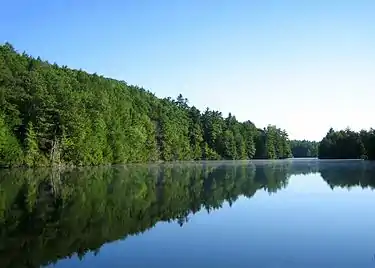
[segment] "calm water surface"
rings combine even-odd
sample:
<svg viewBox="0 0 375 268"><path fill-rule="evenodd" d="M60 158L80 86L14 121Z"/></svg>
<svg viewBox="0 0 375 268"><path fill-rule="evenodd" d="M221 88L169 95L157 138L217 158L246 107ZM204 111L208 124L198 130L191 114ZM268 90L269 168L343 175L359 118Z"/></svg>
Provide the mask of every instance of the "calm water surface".
<svg viewBox="0 0 375 268"><path fill-rule="evenodd" d="M218 162L120 166L104 168L88 168L59 172L45 169L25 170L0 170L0 267L91 267L301 267L375 267L375 192L375 163L360 161L284 160L286 161Z"/></svg>

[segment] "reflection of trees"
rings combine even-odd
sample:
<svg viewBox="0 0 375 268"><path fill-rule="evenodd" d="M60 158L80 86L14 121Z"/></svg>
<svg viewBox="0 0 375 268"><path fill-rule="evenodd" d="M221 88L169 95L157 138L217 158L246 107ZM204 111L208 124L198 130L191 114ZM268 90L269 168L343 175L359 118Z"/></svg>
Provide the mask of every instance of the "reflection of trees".
<svg viewBox="0 0 375 268"><path fill-rule="evenodd" d="M321 176L333 190L334 187L348 188L355 186L359 186L363 188L368 188L375 189L375 166L374 162L355 160L309 160L307 161L292 161L290 170L293 175L316 173L320 173Z"/></svg>
<svg viewBox="0 0 375 268"><path fill-rule="evenodd" d="M354 185L373 188L375 185L373 175L375 170L374 165L362 161L341 163L332 161L268 161L259 162L255 165L248 162L227 162L196 164L135 165L105 168L77 169L61 172L46 169L24 170L6 170L0 172L0 267L38 267L42 264L52 263L76 253L80 258L90 251L96 253L104 243L142 233L161 221L172 221L182 225L186 224L193 215L203 209L209 212L221 208L225 201L231 206L241 195L250 198L259 190L273 193L287 186L290 175L296 175L320 172L324 180L332 187L348 187Z"/></svg>
<svg viewBox="0 0 375 268"><path fill-rule="evenodd" d="M291 168L290 168L293 175L307 175L313 173L317 173L319 172L319 168L321 164L321 161L311 160L296 160L291 162Z"/></svg>
<svg viewBox="0 0 375 268"><path fill-rule="evenodd" d="M174 221L183 226L188 220L188 216L204 209L209 212L220 208L225 200L231 205L240 196L252 197L257 190L264 189L273 193L286 185L289 167L285 165L266 165L256 166L245 162L237 165L212 165L208 164L172 165L158 165L148 166L136 165L123 167L82 169L60 172L45 169L27 170L9 170L0 172L0 226L1 230L0 245L0 267L38 267L42 264L52 263L76 253L81 257L89 251L97 252L104 243L144 232L160 221Z"/></svg>
<svg viewBox="0 0 375 268"><path fill-rule="evenodd" d="M290 167L288 161L281 165L274 162L269 163L257 166L255 180L256 184L260 188L262 188L270 193L273 193L282 188L286 187L288 180L290 174L288 174Z"/></svg>
<svg viewBox="0 0 375 268"><path fill-rule="evenodd" d="M355 186L359 186L362 188L368 188L375 189L375 166L373 163L365 161L346 161L341 163L329 164L321 165L320 169L320 173L322 177L332 189L336 187L345 188L349 188Z"/></svg>

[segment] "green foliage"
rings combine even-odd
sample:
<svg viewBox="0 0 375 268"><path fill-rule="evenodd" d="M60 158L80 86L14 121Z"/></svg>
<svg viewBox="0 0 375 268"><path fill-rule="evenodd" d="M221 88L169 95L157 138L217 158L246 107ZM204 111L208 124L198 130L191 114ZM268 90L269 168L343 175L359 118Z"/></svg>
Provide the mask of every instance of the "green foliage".
<svg viewBox="0 0 375 268"><path fill-rule="evenodd" d="M222 154L225 159L236 159L237 154L236 149L236 142L232 131L228 130L224 131L223 135L220 141L220 143L222 147Z"/></svg>
<svg viewBox="0 0 375 268"><path fill-rule="evenodd" d="M190 160L211 159L251 159L255 157L262 158L286 158L290 150L288 138L283 132L275 127L266 129L264 142L259 142L260 133L251 121L240 122L231 114L225 119L220 112L207 109L202 113L195 106L190 107L187 99L180 94L175 101L170 98L160 99L144 89L115 80L77 70L57 66L28 55L17 53L9 43L0 47L0 113L2 117L0 124L1 138L0 162L2 166L16 166L97 165L117 163Z"/></svg>
<svg viewBox="0 0 375 268"><path fill-rule="evenodd" d="M220 160L221 158L221 156L215 151L209 147L207 143L204 143L203 149L202 152L202 159L207 160Z"/></svg>
<svg viewBox="0 0 375 268"><path fill-rule="evenodd" d="M367 159L371 160L375 160L375 131L374 129L370 129L369 131L362 130L359 134L365 150L365 154L364 158Z"/></svg>
<svg viewBox="0 0 375 268"><path fill-rule="evenodd" d="M241 134L243 141L245 149L244 151L247 159L251 159L254 158L256 150L256 144L257 130L255 126L252 122L248 121L247 121L242 124L241 129Z"/></svg>
<svg viewBox="0 0 375 268"><path fill-rule="evenodd" d="M300 140L290 140L290 145L293 157L298 158L318 157L318 153L319 143L314 141Z"/></svg>
<svg viewBox="0 0 375 268"><path fill-rule="evenodd" d="M11 132L5 123L5 122L4 118L0 115L0 166L16 166L21 164L22 162L22 151L20 146L15 136Z"/></svg>
<svg viewBox="0 0 375 268"><path fill-rule="evenodd" d="M40 157L38 144L37 143L37 138L32 122L29 122L28 127L27 125L25 144L25 155L24 160L25 158L25 164L30 167L36 166L38 162L39 157Z"/></svg>
<svg viewBox="0 0 375 268"><path fill-rule="evenodd" d="M292 157L289 138L285 130L280 129L273 125L269 125L264 130L258 129L258 133L256 137L256 147L255 158L262 159L283 159L287 158Z"/></svg>
<svg viewBox="0 0 375 268"><path fill-rule="evenodd" d="M319 144L319 158L324 159L364 159L375 160L375 133L373 129L369 131L362 130L361 132L357 132L353 131L348 128L345 130L336 131L331 128L326 135Z"/></svg>

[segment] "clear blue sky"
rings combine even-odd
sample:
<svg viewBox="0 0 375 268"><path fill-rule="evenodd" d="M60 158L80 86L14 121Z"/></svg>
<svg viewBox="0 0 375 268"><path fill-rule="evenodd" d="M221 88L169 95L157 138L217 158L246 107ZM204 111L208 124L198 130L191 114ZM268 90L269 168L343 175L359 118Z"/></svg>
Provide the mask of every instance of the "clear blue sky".
<svg viewBox="0 0 375 268"><path fill-rule="evenodd" d="M194 105L203 110L206 106L222 111L225 116L230 111L240 120L252 120L257 126L262 127L270 123L286 129L292 138L322 139L329 127L342 128L349 126L355 130L375 126L375 0L352 0L284 0L243 0L159 0L107 1L63 0L25 1L13 0L2 3L2 14L0 18L0 42L11 42L16 49L47 60L116 78L145 87L161 97L167 96L176 97L180 92Z"/></svg>

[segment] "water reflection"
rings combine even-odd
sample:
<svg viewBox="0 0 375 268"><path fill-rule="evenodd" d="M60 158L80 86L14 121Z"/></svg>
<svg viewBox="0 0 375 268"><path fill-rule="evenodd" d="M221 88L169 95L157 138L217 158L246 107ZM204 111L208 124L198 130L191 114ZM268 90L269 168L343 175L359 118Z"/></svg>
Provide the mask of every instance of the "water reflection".
<svg viewBox="0 0 375 268"><path fill-rule="evenodd" d="M196 213L202 210L210 212L221 208L225 201L231 206L241 195L251 199L257 191L265 191L272 194L287 186L291 175L307 174L320 172L322 177L330 187L352 187L357 186L375 188L374 165L361 161L346 162L320 161L280 161L246 162L186 163L178 164L117 166L117 167L76 169L62 172L44 169L26 170L5 170L0 172L0 267L37 267L54 263L61 259L77 254L81 258L89 252L97 254L104 243L140 234L151 228L158 222L175 222L182 227Z"/></svg>

